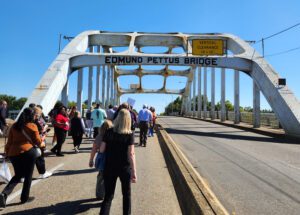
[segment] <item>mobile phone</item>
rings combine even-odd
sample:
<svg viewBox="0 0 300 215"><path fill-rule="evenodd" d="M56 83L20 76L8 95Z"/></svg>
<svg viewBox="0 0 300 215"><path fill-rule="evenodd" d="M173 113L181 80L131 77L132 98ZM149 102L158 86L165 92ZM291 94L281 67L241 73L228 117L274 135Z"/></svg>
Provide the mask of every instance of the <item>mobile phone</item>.
<svg viewBox="0 0 300 215"><path fill-rule="evenodd" d="M52 129L48 128L47 130L42 133L45 134L46 134Z"/></svg>

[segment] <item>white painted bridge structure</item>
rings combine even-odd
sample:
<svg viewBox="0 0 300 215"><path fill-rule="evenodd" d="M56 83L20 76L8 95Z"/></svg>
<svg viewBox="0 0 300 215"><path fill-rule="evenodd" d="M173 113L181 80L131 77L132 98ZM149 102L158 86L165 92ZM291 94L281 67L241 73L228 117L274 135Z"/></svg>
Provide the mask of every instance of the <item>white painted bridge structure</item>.
<svg viewBox="0 0 300 215"><path fill-rule="evenodd" d="M96 72L96 84L95 101L100 102L106 107L110 104L118 104L121 95L128 93L152 93L175 94L181 95L183 99L182 114L207 118L207 71L210 67L211 75L211 118L214 119L215 93L215 68L221 68L221 121L225 121L225 81L226 69L234 69L234 101L235 123L239 123L239 73L244 72L252 78L253 82L253 127L260 127L260 90L265 97L285 131L287 135L300 137L300 103L287 86L278 86L279 75L247 42L233 35L216 33L210 34L157 33L129 32L120 33L101 31L86 31L75 37L61 52L46 71L29 98L24 107L31 103L42 104L45 113L49 112L61 95L63 104L68 104L68 95L69 77L77 72L78 76L77 95L77 109L82 111L83 69L88 67L88 108L93 104L93 73ZM192 54L192 43L193 39L218 39L224 41L225 54L221 56L197 56ZM164 79L162 89L144 89L141 78L148 75L161 75ZM140 79L137 89L124 89L119 84L119 76L135 75ZM185 88L176 90L166 89L167 78L175 76L182 76L187 77ZM167 50L163 53L143 53L143 47L163 47ZM146 65L156 65L163 66L163 69L156 70L142 68ZM188 66L188 69L172 70L168 66ZM201 94L204 98L204 104L201 104L202 100L198 99L198 107L196 111L195 99L197 95L200 99ZM123 69L121 65L135 65L136 69ZM127 47L118 53L118 47ZM182 49L182 53L175 53L178 48ZM202 77L204 87L200 86Z"/></svg>

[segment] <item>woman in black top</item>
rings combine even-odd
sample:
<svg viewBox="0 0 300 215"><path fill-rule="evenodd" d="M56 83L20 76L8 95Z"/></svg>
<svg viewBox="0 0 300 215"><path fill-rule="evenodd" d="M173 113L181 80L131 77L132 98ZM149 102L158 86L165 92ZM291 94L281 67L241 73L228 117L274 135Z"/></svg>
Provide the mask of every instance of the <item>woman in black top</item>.
<svg viewBox="0 0 300 215"><path fill-rule="evenodd" d="M85 131L84 122L83 122L81 117L80 116L80 112L76 111L75 110L73 118L71 120L71 127L70 132L72 136L74 148L75 152L78 153L79 151L80 146L82 142L82 138Z"/></svg>
<svg viewBox="0 0 300 215"><path fill-rule="evenodd" d="M101 145L100 152L103 152L105 147L106 160L105 162L104 173L105 195L102 205L101 209L100 214L105 215L109 215L112 200L113 200L116 183L118 177L120 178L123 196L123 215L131 214L131 182L135 183L137 180L135 164L134 143L134 136L131 130L131 118L130 113L127 109L123 109L119 111L117 118L114 121L114 127L106 132L103 138L103 142Z"/></svg>

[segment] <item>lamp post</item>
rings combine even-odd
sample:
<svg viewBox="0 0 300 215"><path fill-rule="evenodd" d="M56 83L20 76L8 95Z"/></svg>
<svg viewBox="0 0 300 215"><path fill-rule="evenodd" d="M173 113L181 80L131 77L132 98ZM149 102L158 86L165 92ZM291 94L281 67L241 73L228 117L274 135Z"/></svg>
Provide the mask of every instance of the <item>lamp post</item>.
<svg viewBox="0 0 300 215"><path fill-rule="evenodd" d="M171 106L171 112L173 116L173 94L171 94L172 99Z"/></svg>

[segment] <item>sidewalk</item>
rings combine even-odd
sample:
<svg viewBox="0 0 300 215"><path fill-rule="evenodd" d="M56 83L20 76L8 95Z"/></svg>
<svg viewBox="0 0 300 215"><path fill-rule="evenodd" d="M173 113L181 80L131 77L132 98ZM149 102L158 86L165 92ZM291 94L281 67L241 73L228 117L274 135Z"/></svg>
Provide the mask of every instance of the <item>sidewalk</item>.
<svg viewBox="0 0 300 215"><path fill-rule="evenodd" d="M65 215L72 214L99 214L100 208L100 204L95 198L95 185L97 172L88 167L89 155L92 141L87 139L83 140L82 150L78 154L74 154L72 141L69 137L63 147L65 157L56 157L50 154L46 157L47 169L51 169L63 162L63 166L58 169L50 178L42 180L31 188L32 195L37 199L30 203L22 205L18 205L19 197L15 198L4 210L0 211L1 214L12 214L16 215L21 214L61 214ZM145 215L149 214L162 215L176 215L182 214L177 198L174 187L167 168L157 137L149 137L147 147L135 147L138 183L132 185L132 215ZM118 180L110 215L117 215L122 214L122 197L120 181ZM139 138L138 131L135 132L135 142L137 143ZM16 187L15 192L21 188L21 184ZM33 176L37 176L36 168ZM1 191L5 185L0 185Z"/></svg>

